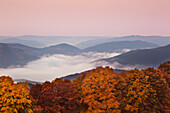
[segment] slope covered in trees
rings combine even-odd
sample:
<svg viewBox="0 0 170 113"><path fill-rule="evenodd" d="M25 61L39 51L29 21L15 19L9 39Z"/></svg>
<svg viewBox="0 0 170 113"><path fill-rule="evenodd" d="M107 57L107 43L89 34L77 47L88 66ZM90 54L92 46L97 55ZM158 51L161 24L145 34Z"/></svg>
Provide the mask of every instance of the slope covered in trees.
<svg viewBox="0 0 170 113"><path fill-rule="evenodd" d="M106 113L111 112L115 113L119 112L126 113L126 112L130 113L139 112L139 113L147 111L147 113L161 112L162 113L167 112L168 106L168 93L169 95L168 88L168 84L161 70L157 69L149 68L141 70L141 71L137 69L126 72L123 72L119 74L118 73L114 73L113 70L107 67L105 68L100 67L90 72L78 77L73 83L76 85L81 95L82 101L80 102L87 104L88 108L87 107L87 112L99 112Z"/></svg>
<svg viewBox="0 0 170 113"><path fill-rule="evenodd" d="M36 105L40 106L42 108L35 111L39 112L46 112L59 113L57 112L66 113L70 113L75 110L78 106L79 99L79 95L77 90L71 82L70 80L64 80L56 78L54 81L50 82L46 82L42 84L37 84L31 87L30 94L33 99L36 103Z"/></svg>
<svg viewBox="0 0 170 113"><path fill-rule="evenodd" d="M156 69L150 67L145 69L140 70L136 69L124 72L118 73L114 72L112 68L106 67L98 67L79 76L72 82L67 79L64 80L56 78L56 79L50 82L47 81L41 84L33 85L30 89L27 82L15 84L11 78L4 76L0 77L0 112L21 113L77 113L169 113L170 103L170 97L169 82L168 75L169 77L170 62L165 62L167 63L162 64Z"/></svg>
<svg viewBox="0 0 170 113"><path fill-rule="evenodd" d="M90 51L95 52L110 52L110 53L114 52L118 52L123 50L124 49L129 49L131 50L145 48L149 48L158 47L158 45L151 43L146 42L144 41L136 40L134 41L123 41L109 42L100 44L90 47L83 49L83 51L88 52Z"/></svg>
<svg viewBox="0 0 170 113"><path fill-rule="evenodd" d="M27 46L21 44L11 43L0 43L0 60L1 60L0 64L0 68L7 68L11 66L25 66L28 62L39 59L44 55L62 54L67 55L75 55L79 53L80 53L81 50L75 47L68 44L61 44L53 46L51 46L43 48L35 48Z"/></svg>
<svg viewBox="0 0 170 113"><path fill-rule="evenodd" d="M170 60L170 43L169 45L156 48L150 49L146 49L136 50L125 53L122 54L117 56L105 59L99 60L100 61L104 61L109 63L110 64L114 64L112 63L117 62L123 65L134 66L134 65L138 65L143 67L150 66L159 66L161 62L162 63L166 62Z"/></svg>
<svg viewBox="0 0 170 113"><path fill-rule="evenodd" d="M142 41L122 41L118 42L114 42L106 43L92 47L84 49L80 49L74 46L64 43L47 47L41 48L37 48L31 47L24 45L16 43L0 43L0 60L1 60L0 64L0 68L7 68L11 66L25 66L28 62L39 59L44 55L52 55L56 54L71 55L76 55L80 54L84 52L122 52L122 49L136 49L145 48L149 48L157 46L158 45Z"/></svg>

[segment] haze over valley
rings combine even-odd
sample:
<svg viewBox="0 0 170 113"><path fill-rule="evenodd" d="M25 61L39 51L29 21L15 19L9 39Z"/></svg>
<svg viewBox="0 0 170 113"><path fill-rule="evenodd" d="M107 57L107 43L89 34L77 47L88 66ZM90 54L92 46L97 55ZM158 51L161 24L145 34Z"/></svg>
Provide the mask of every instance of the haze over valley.
<svg viewBox="0 0 170 113"><path fill-rule="evenodd" d="M82 37L74 37L64 38L64 40L60 40L60 39L64 37L55 36L51 37L41 36L25 36L25 39L29 37L29 41L24 39L24 36L22 36L16 41L17 37L11 37L8 39L2 36L0 38L2 40L6 39L5 43L0 43L0 68L1 66L0 73L2 75L8 75L16 79L25 79L39 81L52 80L57 77L62 77L68 75L85 71L92 69L98 66L109 66L115 69L121 69L126 70L136 68L144 68L148 66L153 66L155 67L164 62L170 60L169 49L169 44L167 47L166 44L170 43L170 37L152 36L136 36L132 35L132 36L119 37L119 38L94 37L88 40L88 36L84 42ZM79 38L79 44L71 43ZM53 46L52 42L56 44L58 40L62 42ZM155 56L159 56L154 58L157 62L151 60L154 55ZM141 53L149 50L149 54ZM163 51L159 46L165 46ZM31 39L32 42L36 42L35 40L40 43L30 43ZM36 44L33 46L29 45L31 44ZM42 43L47 41L47 44ZM90 40L94 38L96 40ZM166 40L160 40L164 38ZM114 58L116 60L110 60ZM158 49L152 49L153 48L158 48ZM23 38L21 42L21 37ZM44 46L49 45L51 46ZM152 56L148 55L151 54ZM161 43L164 42L164 44Z"/></svg>

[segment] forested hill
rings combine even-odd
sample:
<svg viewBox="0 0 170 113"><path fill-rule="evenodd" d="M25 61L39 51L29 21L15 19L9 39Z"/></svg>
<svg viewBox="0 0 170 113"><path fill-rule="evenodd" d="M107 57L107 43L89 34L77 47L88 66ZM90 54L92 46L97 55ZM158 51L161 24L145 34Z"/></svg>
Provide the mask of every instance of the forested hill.
<svg viewBox="0 0 170 113"><path fill-rule="evenodd" d="M106 59L98 60L101 61L105 61L111 64L114 64L112 63L117 62L123 65L136 65L153 66L158 66L159 64L170 60L170 44L166 46L165 46L152 49L146 49L136 50L125 53L122 54L117 56Z"/></svg>
<svg viewBox="0 0 170 113"><path fill-rule="evenodd" d="M128 49L132 50L134 49L149 48L158 47L158 45L156 44L151 43L143 41L137 40L133 41L117 41L104 43L100 44L90 47L83 49L83 51L87 52L91 51L96 52L110 52L110 53L114 52L118 52L124 49Z"/></svg>
<svg viewBox="0 0 170 113"><path fill-rule="evenodd" d="M94 47L89 48L85 49L80 49L74 46L64 43L47 47L43 48L37 48L26 46L21 44L13 43L0 43L0 68L7 68L13 66L25 66L28 62L39 59L44 55L52 55L56 54L69 55L76 55L80 54L84 52L106 52L104 53L111 52L122 52L122 49L134 49L145 48L149 48L157 46L156 44L140 41L119 41L121 42L116 42L104 43L100 45L97 45Z"/></svg>
<svg viewBox="0 0 170 113"><path fill-rule="evenodd" d="M89 71L84 71L84 72L72 74L62 77L60 78L63 79L68 79L72 81L74 80L79 76L80 76L85 73L93 71L91 70L87 70ZM124 71L128 71L127 70L113 69L113 72L120 73Z"/></svg>
<svg viewBox="0 0 170 113"><path fill-rule="evenodd" d="M52 81L47 81L41 84L34 84L30 89L28 82L21 82L16 84L11 77L7 76L0 76L0 112L5 113L68 113L147 113L169 113L170 102L169 95L170 94L169 90L170 78L169 80L170 61L162 64L156 69L150 67L141 70L135 69L129 71L125 71L120 73L115 73L112 68L106 66L105 68L99 67L90 71L84 73L80 76L78 76L75 80L71 81L67 79L56 78Z"/></svg>
<svg viewBox="0 0 170 113"><path fill-rule="evenodd" d="M80 51L81 50L73 46L66 44L61 44L53 46L51 46L44 48L35 48L27 46L21 44L11 43L0 43L0 68L6 68L12 66L22 66L26 65L29 61L37 60L38 59L44 55L62 54L67 55L74 55L79 53Z"/></svg>

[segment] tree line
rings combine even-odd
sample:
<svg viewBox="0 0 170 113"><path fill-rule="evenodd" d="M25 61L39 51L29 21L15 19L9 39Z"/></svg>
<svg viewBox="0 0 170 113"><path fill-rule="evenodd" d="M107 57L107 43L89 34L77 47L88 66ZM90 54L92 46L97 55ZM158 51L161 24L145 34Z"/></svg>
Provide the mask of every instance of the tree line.
<svg viewBox="0 0 170 113"><path fill-rule="evenodd" d="M97 67L97 68L87 72L78 77L72 82L67 79L63 80L59 78L57 78L51 82L47 81L41 84L34 85L30 88L27 82L23 82L15 84L13 80L8 76L0 76L0 112L9 113L169 113L170 103L170 88L169 90L170 82L170 61L169 61L162 64L156 69L150 67L142 70L134 69L129 71L125 71L120 73L115 73L112 68L106 67Z"/></svg>

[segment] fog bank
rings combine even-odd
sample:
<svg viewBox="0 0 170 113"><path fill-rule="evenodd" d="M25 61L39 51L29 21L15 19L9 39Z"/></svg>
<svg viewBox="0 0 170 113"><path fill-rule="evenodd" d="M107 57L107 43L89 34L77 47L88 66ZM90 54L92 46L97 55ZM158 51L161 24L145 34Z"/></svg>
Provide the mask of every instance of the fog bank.
<svg viewBox="0 0 170 113"><path fill-rule="evenodd" d="M42 58L35 61L29 62L26 66L18 68L12 68L4 69L0 69L0 75L8 75L12 77L14 79L26 79L30 80L39 81L43 82L47 80L51 80L50 81L58 77L66 76L67 75L85 71L90 69L94 68L100 64L91 63L94 61L99 59L112 57L121 54L119 53L98 53L90 52L88 53L83 53L80 55L73 56L69 56L58 54L50 56L43 56ZM113 64L112 67L114 67Z"/></svg>

